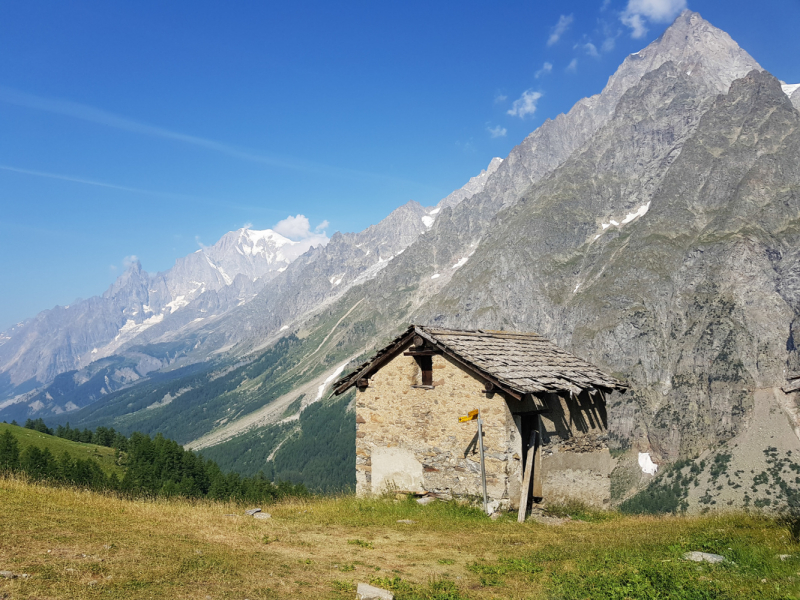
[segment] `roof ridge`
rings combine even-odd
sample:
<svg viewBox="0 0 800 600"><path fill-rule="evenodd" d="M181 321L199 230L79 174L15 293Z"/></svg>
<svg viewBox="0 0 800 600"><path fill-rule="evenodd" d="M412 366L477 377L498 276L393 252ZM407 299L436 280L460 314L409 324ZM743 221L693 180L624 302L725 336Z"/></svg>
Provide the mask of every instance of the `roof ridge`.
<svg viewBox="0 0 800 600"><path fill-rule="evenodd" d="M341 393L361 379L367 379L411 343L415 334L423 337L453 358L475 370L514 394L567 391L578 394L583 390L603 389L624 391L627 386L588 361L559 346L549 339L535 332L516 332L499 330L458 330L416 325L410 327L353 372L334 383L335 394Z"/></svg>

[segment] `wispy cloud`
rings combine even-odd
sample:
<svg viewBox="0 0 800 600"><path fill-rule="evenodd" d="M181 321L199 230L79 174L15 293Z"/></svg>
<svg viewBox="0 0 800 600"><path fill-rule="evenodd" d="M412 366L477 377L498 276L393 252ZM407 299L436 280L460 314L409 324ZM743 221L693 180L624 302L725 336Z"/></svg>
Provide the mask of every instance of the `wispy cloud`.
<svg viewBox="0 0 800 600"><path fill-rule="evenodd" d="M408 182L401 178L327 165L295 158L271 156L210 139L183 133L141 122L90 106L66 100L46 98L13 89L0 86L0 102L65 116L137 134L179 142L247 161L274 167L346 178Z"/></svg>
<svg viewBox="0 0 800 600"><path fill-rule="evenodd" d="M40 177L77 183L111 189L155 196L180 198L183 199L196 199L195 197L151 190L133 187L119 185L83 178L34 170L14 167L6 165L0 165L0 170Z"/></svg>
<svg viewBox="0 0 800 600"><path fill-rule="evenodd" d="M515 100L511 109L507 111L507 114L523 118L528 115L533 115L536 110L538 101L542 96L543 94L539 92L535 92L531 90L526 90L519 99Z"/></svg>
<svg viewBox="0 0 800 600"><path fill-rule="evenodd" d="M539 78L544 75L546 75L552 72L553 67L552 63L548 62L544 62L543 67L536 71L534 77L538 79Z"/></svg>
<svg viewBox="0 0 800 600"><path fill-rule="evenodd" d="M494 102L495 104L499 104L504 102L508 99L507 95L501 94L498 93L494 98Z"/></svg>
<svg viewBox="0 0 800 600"><path fill-rule="evenodd" d="M638 39L644 37L648 31L646 24L650 21L656 23L667 23L675 19L679 13L688 7L686 0L629 0L626 8L620 16L621 22L630 28L632 37Z"/></svg>
<svg viewBox="0 0 800 600"><path fill-rule="evenodd" d="M498 125L494 127L487 127L487 131L489 132L491 138L495 138L504 137L507 135L507 129L502 127Z"/></svg>
<svg viewBox="0 0 800 600"><path fill-rule="evenodd" d="M606 53L614 49L616 40L622 33L622 30L618 27L609 23L604 18L599 20L600 29L599 33L604 38L600 48L601 52Z"/></svg>
<svg viewBox="0 0 800 600"><path fill-rule="evenodd" d="M122 263L125 268L127 268L136 263L140 261L137 255L133 254L132 255L126 256L123 259Z"/></svg>
<svg viewBox="0 0 800 600"><path fill-rule="evenodd" d="M591 42L587 42L581 46L588 56L595 57L595 58L600 56L598 51L595 45Z"/></svg>
<svg viewBox="0 0 800 600"><path fill-rule="evenodd" d="M281 210L260 206L240 205L192 195L173 193L121 185L85 178L36 170L21 168L0 164L0 170L25 175L50 179L132 193L181 201L189 201L211 206L219 206L236 209L247 210L255 210L263 212L282 212Z"/></svg>
<svg viewBox="0 0 800 600"><path fill-rule="evenodd" d="M557 43L561 37L569 28L574 21L574 17L571 15L560 15L558 22L553 28L547 42L548 47Z"/></svg>
<svg viewBox="0 0 800 600"><path fill-rule="evenodd" d="M578 61L576 58L573 58L565 70L568 72L576 72Z"/></svg>

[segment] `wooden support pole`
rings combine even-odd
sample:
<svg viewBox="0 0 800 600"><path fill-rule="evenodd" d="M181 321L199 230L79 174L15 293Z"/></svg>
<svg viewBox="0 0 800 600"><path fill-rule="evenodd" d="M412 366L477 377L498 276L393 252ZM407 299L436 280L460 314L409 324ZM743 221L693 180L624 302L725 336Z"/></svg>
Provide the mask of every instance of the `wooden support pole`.
<svg viewBox="0 0 800 600"><path fill-rule="evenodd" d="M487 513L488 507L488 503L486 481L486 477L484 455L483 433L481 413L479 407L477 420L478 428L478 435L480 454L481 477L482 481L483 503L483 509L484 513Z"/></svg>
<svg viewBox="0 0 800 600"><path fill-rule="evenodd" d="M532 469L534 460L537 437L537 430L531 432L530 444L527 453L527 459L525 467L519 506L518 518L518 522L523 523L525 519L527 511L529 491L530 490Z"/></svg>
<svg viewBox="0 0 800 600"><path fill-rule="evenodd" d="M543 497L542 484L543 477L542 468L542 450L543 442L541 417L537 414L537 428L536 426L537 437L534 456L533 487L532 495L534 499L540 499Z"/></svg>

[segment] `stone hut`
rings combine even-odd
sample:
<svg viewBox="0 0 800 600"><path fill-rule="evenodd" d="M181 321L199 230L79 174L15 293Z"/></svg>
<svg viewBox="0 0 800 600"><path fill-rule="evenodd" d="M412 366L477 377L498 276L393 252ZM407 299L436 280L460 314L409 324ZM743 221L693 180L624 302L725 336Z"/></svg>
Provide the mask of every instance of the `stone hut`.
<svg viewBox="0 0 800 600"><path fill-rule="evenodd" d="M601 508L610 501L610 475L614 462L606 445L607 431L606 395L615 390L625 392L626 385L535 333L452 330L413 325L371 359L333 384L336 395L356 386L356 457L357 494L361 496L394 491L437 494L441 497L481 496L482 490L476 421L459 422L459 418L477 409L481 410L488 499L505 508L519 507L524 470L528 456L536 457L532 485L527 498L553 500L576 499Z"/></svg>

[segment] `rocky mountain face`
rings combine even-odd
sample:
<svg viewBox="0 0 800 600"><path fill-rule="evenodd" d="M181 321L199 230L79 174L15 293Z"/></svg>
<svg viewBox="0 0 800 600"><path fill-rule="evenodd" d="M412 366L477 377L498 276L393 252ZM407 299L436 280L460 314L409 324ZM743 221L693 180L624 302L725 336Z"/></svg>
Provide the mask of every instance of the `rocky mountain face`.
<svg viewBox="0 0 800 600"><path fill-rule="evenodd" d="M661 461L694 455L734 436L751 406L755 389L783 386L785 369L796 361L796 351L788 350L797 312L797 227L800 222L800 171L797 167L800 117L771 75L757 70L734 82L728 95L715 98L706 111L690 76L667 62L624 98L615 118L579 156L574 156L545 182L531 188L522 200L500 215L473 258L420 312L421 319L450 326L471 314L474 327L502 327L539 331L635 383L632 393L614 401L610 423L620 443L651 451ZM635 127L642 135L623 145L625 127ZM694 123L683 119L687 114L703 115Z"/></svg>
<svg viewBox="0 0 800 600"><path fill-rule="evenodd" d="M158 324L161 331L180 328L192 312L189 322L211 316L210 310L221 313L253 296L266 282L285 269L305 248L302 242L294 242L270 230L258 231L243 229L227 234L217 243L177 260L172 269L152 275L144 271L136 260L102 296L46 311L5 332L0 347L0 373L8 388L48 383L61 373L82 368L98 359L112 354L146 330ZM181 310L193 303L200 305L195 311Z"/></svg>
<svg viewBox="0 0 800 600"><path fill-rule="evenodd" d="M781 451L800 450L800 411L793 396L780 392L787 370L799 370L800 310L800 121L798 88L777 81L723 32L688 10L658 40L626 59L599 95L579 101L570 112L542 125L501 161L495 158L486 170L430 210L411 201L362 233L334 235L326 246L312 249L283 268L258 277L249 272L191 297L191 290L170 291L169 303L182 294L187 304L125 340L121 335L131 311L151 306L152 281L134 267L118 284L138 299L107 335L121 336L115 354L24 398L26 410L49 411L47 397L84 398L109 374L102 372L115 360L114 373L127 373L123 391L107 393L69 418L80 422L166 432L197 447L232 448L237 435L249 448L286 430L303 407L320 399L334 376L413 322L455 327L537 331L632 384L627 395L608 398L612 443L622 454L614 479L618 499L648 481L635 462L640 451L662 466L680 458L704 459L712 450L755 471L754 457L736 448L754 446L752 427L779 422L787 430ZM195 370L151 373L180 354ZM191 415L192 426L180 424L180 415ZM694 503L712 502L708 492Z"/></svg>

